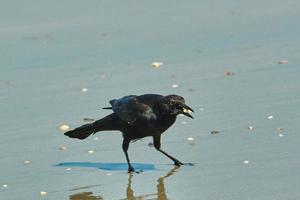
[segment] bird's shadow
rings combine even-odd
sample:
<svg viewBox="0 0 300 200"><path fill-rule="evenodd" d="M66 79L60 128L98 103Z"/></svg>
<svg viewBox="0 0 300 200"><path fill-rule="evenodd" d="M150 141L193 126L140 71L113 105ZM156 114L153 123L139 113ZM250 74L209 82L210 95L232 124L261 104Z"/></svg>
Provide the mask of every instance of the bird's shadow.
<svg viewBox="0 0 300 200"><path fill-rule="evenodd" d="M110 171L126 171L128 170L128 166L127 163L105 163L83 162L64 162L60 163L53 166L60 167L66 167L70 168L74 167L93 168ZM140 163L132 163L133 167L138 171L147 171L156 170L155 166L154 164Z"/></svg>

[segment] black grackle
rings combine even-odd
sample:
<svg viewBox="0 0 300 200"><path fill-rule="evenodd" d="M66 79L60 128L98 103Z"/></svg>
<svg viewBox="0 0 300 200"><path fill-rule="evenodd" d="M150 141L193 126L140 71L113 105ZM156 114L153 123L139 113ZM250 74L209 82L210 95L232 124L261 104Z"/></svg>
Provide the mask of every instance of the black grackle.
<svg viewBox="0 0 300 200"><path fill-rule="evenodd" d="M183 97L176 95L171 95L165 96L154 94L145 94L140 96L132 95L126 96L119 99L110 100L111 107L106 107L102 109L112 109L113 113L92 123L86 124L65 133L65 135L72 138L85 139L90 135L100 131L118 130L122 132L123 136L123 142L122 147L125 154L128 165L128 172L134 171L134 169L130 163L127 151L128 151L130 141L133 141L148 136L152 136L153 138L154 147L173 161L176 166L179 166L184 164L161 149L161 144L160 140L161 134L169 128L175 121L178 114L182 114L187 116L193 118L190 114L194 110L186 105Z"/></svg>

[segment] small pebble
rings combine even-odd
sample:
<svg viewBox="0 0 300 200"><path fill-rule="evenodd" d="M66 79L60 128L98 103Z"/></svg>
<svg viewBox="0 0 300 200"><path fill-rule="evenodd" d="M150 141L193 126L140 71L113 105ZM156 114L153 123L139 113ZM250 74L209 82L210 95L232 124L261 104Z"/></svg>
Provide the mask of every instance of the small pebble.
<svg viewBox="0 0 300 200"><path fill-rule="evenodd" d="M93 150L89 150L88 152L89 154L93 154L95 152Z"/></svg>
<svg viewBox="0 0 300 200"><path fill-rule="evenodd" d="M87 92L89 90L86 88L82 88L81 91L83 92Z"/></svg>
<svg viewBox="0 0 300 200"><path fill-rule="evenodd" d="M157 68L161 67L163 64L162 62L153 62L151 65L152 67Z"/></svg>
<svg viewBox="0 0 300 200"><path fill-rule="evenodd" d="M278 129L277 127L277 132L281 133L281 131L282 133L284 129L280 127Z"/></svg>
<svg viewBox="0 0 300 200"><path fill-rule="evenodd" d="M100 139L98 137L94 137L93 140L95 140L95 141Z"/></svg>
<svg viewBox="0 0 300 200"><path fill-rule="evenodd" d="M252 131L254 127L253 126L249 126L248 128L251 132Z"/></svg>
<svg viewBox="0 0 300 200"><path fill-rule="evenodd" d="M217 134L221 131L215 129L211 131L211 134Z"/></svg>
<svg viewBox="0 0 300 200"><path fill-rule="evenodd" d="M277 135L280 137L282 137L285 136L281 133Z"/></svg>
<svg viewBox="0 0 300 200"><path fill-rule="evenodd" d="M271 115L267 117L269 120L273 119L274 117L275 116Z"/></svg>
<svg viewBox="0 0 300 200"><path fill-rule="evenodd" d="M47 192L43 191L42 192L41 190L40 195L43 196L47 195Z"/></svg>
<svg viewBox="0 0 300 200"><path fill-rule="evenodd" d="M70 126L66 124L64 124L60 126L59 129L64 132L68 131L70 128Z"/></svg>
<svg viewBox="0 0 300 200"><path fill-rule="evenodd" d="M250 162L248 160L244 160L243 162L244 164L248 164Z"/></svg>
<svg viewBox="0 0 300 200"><path fill-rule="evenodd" d="M65 145L61 145L59 148L59 150L63 150L61 151L67 150L67 146Z"/></svg>
<svg viewBox="0 0 300 200"><path fill-rule="evenodd" d="M173 88L178 88L178 85L177 84L173 84L172 87Z"/></svg>
<svg viewBox="0 0 300 200"><path fill-rule="evenodd" d="M22 163L27 164L31 164L31 161L30 160L26 160Z"/></svg>
<svg viewBox="0 0 300 200"><path fill-rule="evenodd" d="M9 186L7 184L3 184L2 187L7 188Z"/></svg>
<svg viewBox="0 0 300 200"><path fill-rule="evenodd" d="M288 62L288 60L282 59L283 60L279 60L278 63L279 64L287 64Z"/></svg>
<svg viewBox="0 0 300 200"><path fill-rule="evenodd" d="M192 137L188 137L187 140L190 141L194 141L194 138Z"/></svg>
<svg viewBox="0 0 300 200"><path fill-rule="evenodd" d="M226 70L224 72L225 77L226 76L233 76L234 74L234 72Z"/></svg>
<svg viewBox="0 0 300 200"><path fill-rule="evenodd" d="M68 171L73 170L71 168L67 168L64 170Z"/></svg>

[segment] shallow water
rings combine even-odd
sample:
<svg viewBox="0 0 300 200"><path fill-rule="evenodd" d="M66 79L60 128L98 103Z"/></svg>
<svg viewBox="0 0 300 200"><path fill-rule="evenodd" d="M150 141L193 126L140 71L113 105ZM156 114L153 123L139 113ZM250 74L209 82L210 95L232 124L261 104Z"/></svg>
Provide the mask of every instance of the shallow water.
<svg viewBox="0 0 300 200"><path fill-rule="evenodd" d="M300 2L295 0L279 1L255 1L244 2L231 0L227 1L177 1L172 4L168 1L73 1L67 0L58 2L29 0L25 2L3 1L0 8L0 107L1 138L0 143L0 200L31 199L213 199L300 199L299 169L300 73L299 62L300 41L299 12ZM140 94L144 93L177 94L184 96L187 102L195 111L194 120L182 117L162 137L162 148L179 160L195 165L174 168L169 160L147 144L152 141L148 138L130 144L129 154L133 163L140 164L142 173L127 175L125 165L126 161L121 148L121 134L117 132L102 132L83 141L66 138L59 129L60 124L68 124L73 128L85 123L84 118L101 118L110 112L101 108L109 105L108 100L130 94ZM162 66L156 69L151 66L151 62L164 62ZM277 64L280 59L288 59L288 64ZM39 195L42 190L48 193L43 196ZM59 150L63 144L66 150ZM217 134L210 133L217 129ZM192 142L186 139L192 137Z"/></svg>
<svg viewBox="0 0 300 200"><path fill-rule="evenodd" d="M60 163L55 166L60 167L84 167L93 168L111 171L125 171L129 168L128 167L127 163L100 163L82 162L66 162L64 163ZM137 163L131 163L136 172L142 171L140 172L151 170L156 170L155 166L153 164Z"/></svg>

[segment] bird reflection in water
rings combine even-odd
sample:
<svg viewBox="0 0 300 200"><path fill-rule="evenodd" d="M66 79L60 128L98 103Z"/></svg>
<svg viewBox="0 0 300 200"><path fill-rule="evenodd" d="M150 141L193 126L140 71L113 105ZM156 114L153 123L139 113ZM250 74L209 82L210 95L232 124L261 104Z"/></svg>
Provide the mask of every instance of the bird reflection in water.
<svg viewBox="0 0 300 200"><path fill-rule="evenodd" d="M91 195L94 193L90 192L81 192L83 193L79 193L71 195L69 197L70 200L102 200L104 199L100 196L95 196Z"/></svg>
<svg viewBox="0 0 300 200"><path fill-rule="evenodd" d="M131 186L132 184L132 179L134 175L134 173L129 173L128 182L126 193L126 198L120 200L150 200L154 199L159 200L166 200L168 199L165 188L164 179L173 175L179 167L178 166L174 166L166 175L161 177L157 179L157 189L156 193L147 194L135 196L134 191ZM83 193L79 193L71 195L70 196L69 200L105 200L100 196L95 196L91 195L94 193L90 192L81 192Z"/></svg>
<svg viewBox="0 0 300 200"><path fill-rule="evenodd" d="M129 175L127 189L127 197L124 199L121 200L141 200L145 199L149 200L153 199L162 200L166 200L168 199L166 193L164 181L164 179L168 177L173 175L179 167L180 166L174 166L165 176L158 178L157 183L157 192L155 193L142 195L136 196L134 195L134 191L131 186L133 175L134 177L133 173L130 173Z"/></svg>

